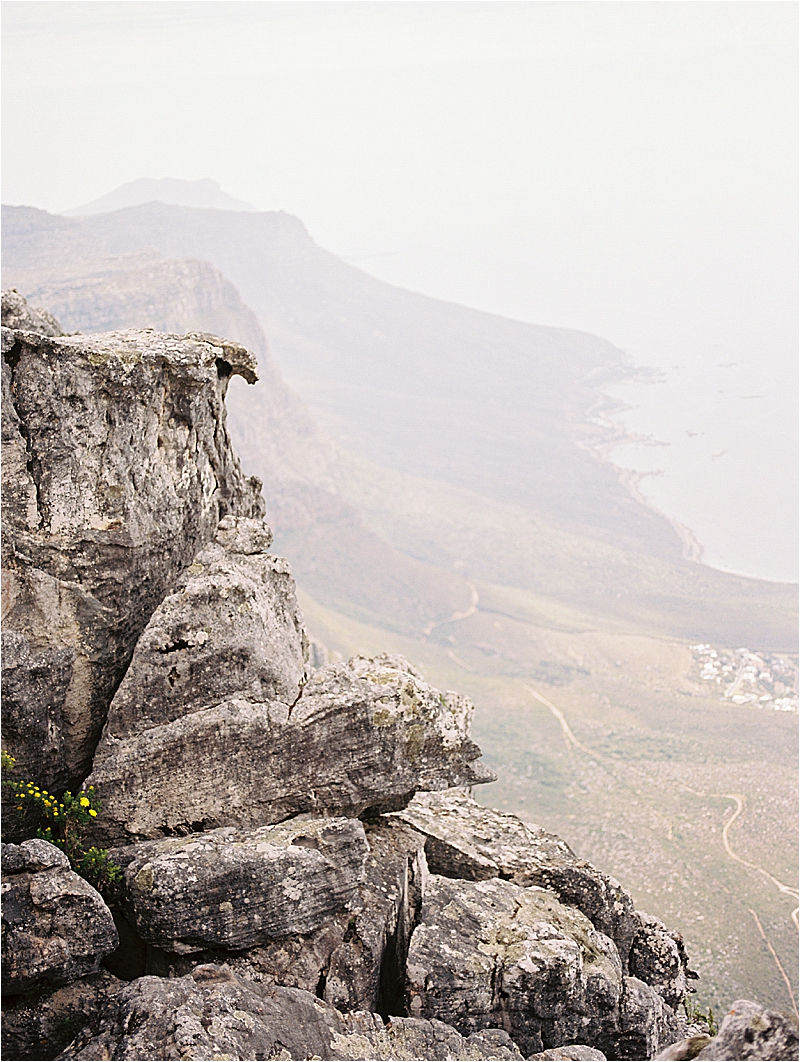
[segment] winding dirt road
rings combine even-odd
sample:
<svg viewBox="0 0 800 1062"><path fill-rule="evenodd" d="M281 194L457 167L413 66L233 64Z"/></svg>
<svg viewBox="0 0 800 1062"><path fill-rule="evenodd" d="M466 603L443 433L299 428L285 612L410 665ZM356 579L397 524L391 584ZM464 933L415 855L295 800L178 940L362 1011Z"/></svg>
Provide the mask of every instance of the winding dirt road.
<svg viewBox="0 0 800 1062"><path fill-rule="evenodd" d="M477 611L479 600L479 595L476 586L471 582L466 582L471 592L471 601L466 611L461 612L455 611L448 619L441 621L431 622L423 631L424 636L429 636L435 628L446 623L462 620L470 617Z"/></svg>
<svg viewBox="0 0 800 1062"><path fill-rule="evenodd" d="M762 867L739 856L731 847L729 835L734 822L742 815L746 801L745 794L705 793L694 789L684 783L677 783L683 790L702 799L719 798L734 801L735 806L723 826L722 839L725 851L731 860L761 875L773 884L780 892L797 900L800 896L800 891L782 882ZM620 764L656 785L661 783L631 765L600 754L583 745L575 736L562 711L530 686L524 684L524 689L551 712L558 721L568 747L581 750L597 762ZM766 944L785 983L796 1015L797 1005L789 979L774 948L765 933L756 912L748 908L754 919L759 932ZM797 928L800 908L796 907L790 915Z"/></svg>

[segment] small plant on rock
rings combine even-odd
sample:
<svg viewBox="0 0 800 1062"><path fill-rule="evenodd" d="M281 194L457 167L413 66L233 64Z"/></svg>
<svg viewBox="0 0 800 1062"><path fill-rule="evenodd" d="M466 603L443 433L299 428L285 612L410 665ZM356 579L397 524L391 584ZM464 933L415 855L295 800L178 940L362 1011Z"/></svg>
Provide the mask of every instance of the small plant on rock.
<svg viewBox="0 0 800 1062"><path fill-rule="evenodd" d="M708 1034L712 1037L716 1036L718 1028L711 1006L705 1011L688 996L685 996L682 1003L688 1021L693 1024L703 1026L708 1029Z"/></svg>
<svg viewBox="0 0 800 1062"><path fill-rule="evenodd" d="M100 804L92 785L74 795L68 790L59 798L29 781L4 779L3 784L13 795L15 812L30 817L31 813L39 823L35 836L47 841L62 850L66 855L72 868L102 893L108 894L118 886L122 876L122 869L110 859L107 850L92 846L85 849L83 835L86 825L99 816ZM2 767L4 773L13 771L16 760L6 752L2 751Z"/></svg>

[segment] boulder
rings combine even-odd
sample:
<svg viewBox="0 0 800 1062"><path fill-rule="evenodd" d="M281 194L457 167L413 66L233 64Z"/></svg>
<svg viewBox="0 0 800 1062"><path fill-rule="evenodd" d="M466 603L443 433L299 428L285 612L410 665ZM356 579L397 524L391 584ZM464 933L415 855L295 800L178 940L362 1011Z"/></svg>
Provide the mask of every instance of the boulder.
<svg viewBox="0 0 800 1062"><path fill-rule="evenodd" d="M2 938L2 993L13 995L44 987L60 986L97 971L102 958L117 948L118 938L111 913L98 892L70 869L67 857L56 847L43 840L33 839L18 845L2 844L3 877Z"/></svg>
<svg viewBox="0 0 800 1062"><path fill-rule="evenodd" d="M699 1060L769 1060L775 1062L798 1059L798 1032L796 1022L780 1013L764 1008L757 1003L745 999L734 1002L723 1020L718 1033L695 1057Z"/></svg>
<svg viewBox="0 0 800 1062"><path fill-rule="evenodd" d="M65 335L59 323L49 311L31 305L16 289L12 288L2 291L2 326L14 329L33 332L41 335L55 337Z"/></svg>
<svg viewBox="0 0 800 1062"><path fill-rule="evenodd" d="M184 715L150 727L143 704L144 727L127 738L117 738L116 704L112 709L90 779L103 806L103 817L96 822L96 839L102 843L125 843L229 825L246 826L279 822L297 814L355 817L372 808L375 812L401 809L418 790L491 781L494 777L478 760L481 752L468 736L473 707L466 698L433 689L404 658L384 655L371 660L359 657L346 664L333 664L313 672L295 703L230 698L213 705L184 702ZM195 627L180 659L187 672L206 651L206 641ZM152 647L151 632L161 626L162 610L157 610L143 638ZM208 630L208 643L217 644L218 627ZM124 692L127 717L132 693ZM181 707L170 701L170 711Z"/></svg>
<svg viewBox="0 0 800 1062"><path fill-rule="evenodd" d="M387 1060L398 1059L522 1059L518 1050L503 1030L492 1030L465 1037L440 1022L398 1018L385 1025L379 1016L367 1013L344 1014L309 993L297 989L255 984L238 976L225 965L206 965L195 968L190 975L171 980L146 976L123 987L109 1007L99 1034L79 1035L59 1057L63 1060L104 1058L198 1060L221 1058L232 1060L275 1059Z"/></svg>
<svg viewBox="0 0 800 1062"><path fill-rule="evenodd" d="M52 1059L67 1047L77 1034L87 1029L95 1035L99 1030L100 1018L111 999L122 986L123 982L101 968L97 973L54 989L42 989L4 1002L2 1020L2 1057L20 1062L37 1059Z"/></svg>
<svg viewBox="0 0 800 1062"><path fill-rule="evenodd" d="M298 698L304 678L307 645L289 562L268 552L273 537L265 522L228 515L220 521L213 542L199 552L154 613L137 644L129 668L113 700L98 757L100 763L109 749L140 733L235 696L254 702L277 700L291 706Z"/></svg>
<svg viewBox="0 0 800 1062"><path fill-rule="evenodd" d="M552 892L536 887L524 888L503 880L459 881L432 875L428 882L419 924L412 935L407 962L409 1012L414 1016L444 1020L466 1035L483 1028L500 1027L507 1029L525 1055L572 1042L593 1044L617 1024L623 987L621 963L613 942L595 929L579 910L562 904Z"/></svg>
<svg viewBox="0 0 800 1062"><path fill-rule="evenodd" d="M423 837L397 820L383 818L363 825L368 845L362 881L343 907L329 911L320 925L306 933L292 932L238 951L207 947L191 954L183 943L177 951L151 945L146 950L144 966L137 972L172 977L188 974L198 964L224 962L238 974L252 981L299 988L315 994L343 1011L362 1010L377 1011L386 1016L403 1012L406 955L411 929L419 910L426 874ZM133 877L147 850L164 849L170 842L157 842L114 852L115 859L128 865L128 878ZM321 829L326 820L312 820L311 825ZM134 916L129 902L124 907L133 920ZM296 820L274 830L296 826ZM142 926L141 933L149 938L148 930Z"/></svg>
<svg viewBox="0 0 800 1062"><path fill-rule="evenodd" d="M681 934L671 933L661 921L638 910L635 914L636 926L629 957L630 974L653 987L664 1000L674 1009L694 990L690 985L690 980L696 980L699 976L688 967L688 959Z"/></svg>
<svg viewBox="0 0 800 1062"><path fill-rule="evenodd" d="M426 855L431 873L473 881L502 878L524 887L535 885L553 890L562 902L577 907L599 931L614 940L626 973L631 942L642 923L636 916L631 898L616 880L602 873L589 863L576 857L565 841L537 827L527 825L514 815L481 806L460 789L419 794L397 816L427 836Z"/></svg>
<svg viewBox="0 0 800 1062"><path fill-rule="evenodd" d="M357 820L297 818L282 824L247 830L228 828L141 845L125 871L125 901L141 939L160 948L180 954L211 948L242 950L291 934L307 934L319 928L350 900L363 879L368 847L363 827Z"/></svg>
<svg viewBox="0 0 800 1062"><path fill-rule="evenodd" d="M143 330L64 336L37 311L24 308L17 296L4 301L5 320L23 327L2 329L3 660L3 745L16 757L19 774L55 792L77 785L88 773L111 698L125 672L138 637L171 583L213 534L225 514L261 518L265 510L258 480L244 478L225 426L224 395L232 373L255 382L255 359L243 348L205 334L165 335Z"/></svg>

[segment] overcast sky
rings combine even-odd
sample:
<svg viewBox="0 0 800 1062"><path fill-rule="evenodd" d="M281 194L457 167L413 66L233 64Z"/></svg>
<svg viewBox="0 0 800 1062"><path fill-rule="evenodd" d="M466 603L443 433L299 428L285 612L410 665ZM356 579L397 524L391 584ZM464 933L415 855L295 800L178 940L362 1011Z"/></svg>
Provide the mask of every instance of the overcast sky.
<svg viewBox="0 0 800 1062"><path fill-rule="evenodd" d="M214 178L230 194L268 210L282 209L300 217L318 243L385 279L415 290L537 323L572 326L600 334L647 363L738 361L774 384L773 424L784 442L793 438L797 283L797 5L793 2L707 2L357 3L161 2L4 2L3 200L58 211L87 202L136 177Z"/></svg>

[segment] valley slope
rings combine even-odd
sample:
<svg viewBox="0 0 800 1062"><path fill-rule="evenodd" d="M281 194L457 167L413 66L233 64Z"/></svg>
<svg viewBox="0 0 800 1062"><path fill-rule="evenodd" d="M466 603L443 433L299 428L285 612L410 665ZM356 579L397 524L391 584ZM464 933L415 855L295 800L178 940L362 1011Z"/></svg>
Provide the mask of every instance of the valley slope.
<svg viewBox="0 0 800 1062"><path fill-rule="evenodd" d="M246 471L262 477L277 550L290 558L301 588L309 628L334 652L398 650L417 662L438 685L465 690L479 705L474 730L500 780L480 796L561 833L585 856L632 885L638 903L682 930L703 974L700 999L718 1007L743 994L788 1007L787 989L750 912L754 910L788 972L796 968L796 940L788 914L796 904L760 873L730 860L721 838L734 793L745 794L745 809L729 836L748 861L796 887L795 716L719 700L700 679L688 644L699 641L791 653L796 645L796 588L721 573L683 558L681 541L667 520L640 504L621 483L613 466L598 459L611 430L596 418L601 383L634 372L623 354L598 337L509 321L390 288L316 247L299 221L286 215L203 210L150 203L109 214L67 219L28 208L4 208L4 282L54 313L68 330L96 331L122 327L212 331L243 343L259 354L262 384L229 389L230 429ZM572 744L546 700L561 714L578 742Z"/></svg>

